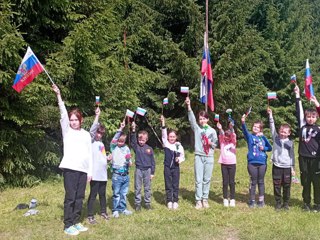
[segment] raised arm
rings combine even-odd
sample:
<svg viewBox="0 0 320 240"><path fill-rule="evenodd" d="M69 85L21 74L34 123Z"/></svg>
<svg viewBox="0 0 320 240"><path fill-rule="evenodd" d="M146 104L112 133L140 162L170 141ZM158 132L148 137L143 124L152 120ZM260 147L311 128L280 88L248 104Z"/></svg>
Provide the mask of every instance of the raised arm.
<svg viewBox="0 0 320 240"><path fill-rule="evenodd" d="M93 123L90 129L90 133L92 141L93 141L97 130L99 126L99 117L101 113L100 109L98 106L95 111L95 118Z"/></svg>
<svg viewBox="0 0 320 240"><path fill-rule="evenodd" d="M242 125L242 130L246 141L248 141L249 137L249 131L248 131L245 123L246 115L247 114L244 114L241 119Z"/></svg>
<svg viewBox="0 0 320 240"><path fill-rule="evenodd" d="M164 146L167 142L167 128L165 126L165 119L163 115L161 115L160 120L161 120L162 136L162 142Z"/></svg>
<svg viewBox="0 0 320 240"><path fill-rule="evenodd" d="M130 141L131 146L135 152L138 146L136 132L136 126L135 122L132 122L131 127L132 127L131 136L131 143Z"/></svg>
<svg viewBox="0 0 320 240"><path fill-rule="evenodd" d="M120 137L123 130L125 126L125 120L122 122L121 122L120 126L113 138L110 144L110 151L112 152L115 148L117 146L119 137Z"/></svg>
<svg viewBox="0 0 320 240"><path fill-rule="evenodd" d="M274 121L273 116L272 110L269 108L268 107L267 111L269 115L269 120L270 128L272 135L273 141L277 135L277 134Z"/></svg>
<svg viewBox="0 0 320 240"><path fill-rule="evenodd" d="M61 96L60 90L57 85L53 84L52 87L53 90L56 94L58 102L60 112L61 116L60 123L62 129L62 133L63 137L64 137L70 126L69 118L68 113L67 111L64 103Z"/></svg>
<svg viewBox="0 0 320 240"><path fill-rule="evenodd" d="M191 108L191 103L189 97L187 97L185 101L186 105L187 105L188 113L188 119L190 123L192 129L194 132L197 127L197 122L194 114Z"/></svg>
<svg viewBox="0 0 320 240"><path fill-rule="evenodd" d="M296 114L298 122L298 124L299 128L300 128L306 124L305 119L304 121L304 116L302 104L300 96L300 90L298 86L297 85L294 89L294 91L296 95Z"/></svg>

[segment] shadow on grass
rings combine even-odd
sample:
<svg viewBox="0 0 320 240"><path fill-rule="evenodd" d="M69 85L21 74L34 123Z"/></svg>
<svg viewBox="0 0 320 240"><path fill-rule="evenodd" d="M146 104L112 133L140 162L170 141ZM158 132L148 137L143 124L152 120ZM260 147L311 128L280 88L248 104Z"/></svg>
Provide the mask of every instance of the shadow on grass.
<svg viewBox="0 0 320 240"><path fill-rule="evenodd" d="M162 205L166 205L166 194L162 192L158 191L155 191L153 194L153 196L156 202Z"/></svg>
<svg viewBox="0 0 320 240"><path fill-rule="evenodd" d="M185 200L189 201L192 204L196 203L195 202L195 192L193 191L191 191L185 188L180 188L179 194L182 199Z"/></svg>

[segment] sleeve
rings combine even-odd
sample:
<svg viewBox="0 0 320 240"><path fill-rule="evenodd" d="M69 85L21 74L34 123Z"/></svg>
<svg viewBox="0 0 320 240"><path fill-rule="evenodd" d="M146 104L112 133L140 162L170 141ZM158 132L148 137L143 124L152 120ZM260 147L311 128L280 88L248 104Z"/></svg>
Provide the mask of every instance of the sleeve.
<svg viewBox="0 0 320 240"><path fill-rule="evenodd" d="M290 157L292 162L291 166L294 170L295 168L295 161L294 146L294 141L292 141L292 149L291 147L289 155Z"/></svg>
<svg viewBox="0 0 320 240"><path fill-rule="evenodd" d="M211 136L211 139L210 139L213 144L214 145L210 145L212 146L210 147L214 149L217 145L218 139L216 131L213 129Z"/></svg>
<svg viewBox="0 0 320 240"><path fill-rule="evenodd" d="M152 149L151 163L151 175L154 175L155 173L155 163L154 152Z"/></svg>
<svg viewBox="0 0 320 240"><path fill-rule="evenodd" d="M91 141L94 141L94 138L98 128L100 124L98 122L94 122L91 127L90 129Z"/></svg>
<svg viewBox="0 0 320 240"><path fill-rule="evenodd" d="M224 143L224 131L222 131L224 130L220 131L219 137L218 135L220 145Z"/></svg>
<svg viewBox="0 0 320 240"><path fill-rule="evenodd" d="M277 135L277 134L274 121L273 117L269 116L269 120L270 128L272 136L273 141L275 141L275 139Z"/></svg>
<svg viewBox="0 0 320 240"><path fill-rule="evenodd" d="M93 174L93 163L92 144L90 136L90 134L87 135L89 135L88 138L89 139L87 145L88 143L88 150L90 154L89 155L89 163L88 176L92 176Z"/></svg>
<svg viewBox="0 0 320 240"><path fill-rule="evenodd" d="M296 111L298 123L299 129L306 124L305 119L304 121L304 116L302 103L300 98L296 98Z"/></svg>
<svg viewBox="0 0 320 240"><path fill-rule="evenodd" d="M64 102L62 101L63 102L59 102L59 108L61 116L60 123L62 131L62 133L63 137L64 137L68 130L70 126L69 118L68 113L65 106Z"/></svg>
<svg viewBox="0 0 320 240"><path fill-rule="evenodd" d="M317 112L320 117L320 106L318 107L316 107Z"/></svg>
<svg viewBox="0 0 320 240"><path fill-rule="evenodd" d="M264 136L262 136L263 139L265 143L264 150L265 152L272 151L272 147L270 143L266 137Z"/></svg>
<svg viewBox="0 0 320 240"><path fill-rule="evenodd" d="M236 147L237 142L236 135L233 131L231 137L232 144L233 143Z"/></svg>
<svg viewBox="0 0 320 240"><path fill-rule="evenodd" d="M182 146L180 142L179 145L180 143L178 151L180 154L179 158L178 156L179 162L180 163L182 162L185 161L185 155L183 146Z"/></svg>
<svg viewBox="0 0 320 240"><path fill-rule="evenodd" d="M194 132L198 126L196 120L195 116L192 110L190 111L188 111L188 119L190 123L191 127L191 128Z"/></svg>
<svg viewBox="0 0 320 240"><path fill-rule="evenodd" d="M126 147L126 154L125 159L126 157L126 161L128 164L132 164L132 157L131 152L129 147Z"/></svg>
<svg viewBox="0 0 320 240"><path fill-rule="evenodd" d="M249 132L248 131L245 123L242 123L242 131L244 135L245 140L248 142L249 136Z"/></svg>
<svg viewBox="0 0 320 240"><path fill-rule="evenodd" d="M112 152L115 148L117 146L118 140L122 132L123 131L117 131L112 140L110 143L110 151Z"/></svg>
<svg viewBox="0 0 320 240"><path fill-rule="evenodd" d="M167 128L162 128L162 142L165 147L167 143L168 142L167 139Z"/></svg>
<svg viewBox="0 0 320 240"><path fill-rule="evenodd" d="M131 138L131 140L130 144L133 150L136 152L138 146L137 141L137 137L135 132L131 132L131 136L130 134Z"/></svg>

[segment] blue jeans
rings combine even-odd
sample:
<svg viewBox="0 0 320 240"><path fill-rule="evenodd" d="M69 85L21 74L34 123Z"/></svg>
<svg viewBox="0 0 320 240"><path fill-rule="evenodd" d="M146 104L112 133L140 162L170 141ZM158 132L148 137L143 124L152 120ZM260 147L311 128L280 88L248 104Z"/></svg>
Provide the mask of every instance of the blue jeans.
<svg viewBox="0 0 320 240"><path fill-rule="evenodd" d="M126 210L126 196L128 192L130 179L129 181L129 175L124 176L118 175L120 174L113 173L112 179L113 199L113 207L112 212L118 211L120 213Z"/></svg>

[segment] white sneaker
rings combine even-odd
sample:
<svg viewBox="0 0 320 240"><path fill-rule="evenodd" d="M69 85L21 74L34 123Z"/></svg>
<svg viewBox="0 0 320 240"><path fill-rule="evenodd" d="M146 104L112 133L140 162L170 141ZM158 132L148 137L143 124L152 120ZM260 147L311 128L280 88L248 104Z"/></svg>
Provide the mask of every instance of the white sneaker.
<svg viewBox="0 0 320 240"><path fill-rule="evenodd" d="M112 215L114 219L115 218L119 218L119 212L118 211L114 211Z"/></svg>
<svg viewBox="0 0 320 240"><path fill-rule="evenodd" d="M231 199L230 202L230 207L235 207L235 199Z"/></svg>
<svg viewBox="0 0 320 240"><path fill-rule="evenodd" d="M202 202L203 206L203 208L209 208L209 205L207 200L203 200Z"/></svg>
<svg viewBox="0 0 320 240"><path fill-rule="evenodd" d="M202 209L203 206L201 201L199 200L200 201L196 201L196 206L195 207L197 210Z"/></svg>
<svg viewBox="0 0 320 240"><path fill-rule="evenodd" d="M168 209L172 209L173 205L173 203L172 202L168 202L167 205Z"/></svg>
<svg viewBox="0 0 320 240"><path fill-rule="evenodd" d="M227 199L223 199L223 203L224 207L229 207L229 200Z"/></svg>
<svg viewBox="0 0 320 240"><path fill-rule="evenodd" d="M178 209L178 205L179 206L177 202L174 202L172 207L174 210Z"/></svg>

